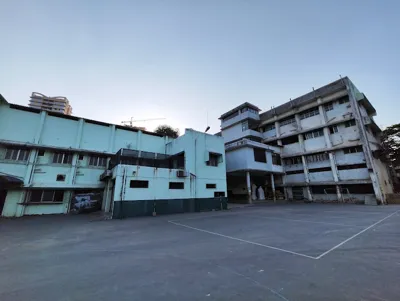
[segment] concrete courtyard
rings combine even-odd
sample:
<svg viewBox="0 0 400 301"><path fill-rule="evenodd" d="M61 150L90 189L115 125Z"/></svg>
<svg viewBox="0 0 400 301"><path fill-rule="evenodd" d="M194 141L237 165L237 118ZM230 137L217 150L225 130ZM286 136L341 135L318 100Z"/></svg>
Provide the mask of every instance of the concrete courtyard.
<svg viewBox="0 0 400 301"><path fill-rule="evenodd" d="M226 211L115 220L101 220L96 215L26 217L12 220L0 219L0 301L29 300L247 300L336 300L400 300L400 206L378 206L298 204L294 205L260 205Z"/></svg>

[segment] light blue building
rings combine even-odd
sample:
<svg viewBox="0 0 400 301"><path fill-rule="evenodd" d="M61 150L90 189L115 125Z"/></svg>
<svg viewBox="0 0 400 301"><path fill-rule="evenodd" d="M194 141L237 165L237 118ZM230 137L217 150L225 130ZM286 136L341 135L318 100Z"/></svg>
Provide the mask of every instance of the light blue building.
<svg viewBox="0 0 400 301"><path fill-rule="evenodd" d="M151 132L142 131L132 128L72 116L49 112L9 103L0 95L0 211L2 216L11 217L40 214L64 214L70 211L73 195L85 193L99 193L103 194L102 209L116 217L152 214L155 210L159 213L192 211L204 209L219 208L226 203L226 173L224 143L223 138L187 129L184 135L174 140Z"/></svg>

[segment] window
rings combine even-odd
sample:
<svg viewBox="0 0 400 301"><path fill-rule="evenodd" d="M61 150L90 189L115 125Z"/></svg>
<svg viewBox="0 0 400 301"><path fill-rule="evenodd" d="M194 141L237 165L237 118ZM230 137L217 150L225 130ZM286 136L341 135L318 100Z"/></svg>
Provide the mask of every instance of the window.
<svg viewBox="0 0 400 301"><path fill-rule="evenodd" d="M140 180L131 180L130 183L130 188L148 188L148 181Z"/></svg>
<svg viewBox="0 0 400 301"><path fill-rule="evenodd" d="M329 160L329 155L326 153L319 153L315 154L306 156L306 159L308 163L317 162L325 161Z"/></svg>
<svg viewBox="0 0 400 301"><path fill-rule="evenodd" d="M331 171L331 167L323 167L319 168L315 168L311 169L311 167L308 171L311 173L318 172L322 172Z"/></svg>
<svg viewBox="0 0 400 301"><path fill-rule="evenodd" d="M272 154L272 164L275 165L281 165L281 158L279 154L273 153Z"/></svg>
<svg viewBox="0 0 400 301"><path fill-rule="evenodd" d="M216 184L206 184L206 188L209 189L215 189L216 188Z"/></svg>
<svg viewBox="0 0 400 301"><path fill-rule="evenodd" d="M38 156L44 156L45 152L46 151L41 149L39 150L38 151Z"/></svg>
<svg viewBox="0 0 400 301"><path fill-rule="evenodd" d="M207 166L212 166L217 167L220 162L221 164L222 160L222 156L221 154L213 153L210 152L209 155L209 160L205 162Z"/></svg>
<svg viewBox="0 0 400 301"><path fill-rule="evenodd" d="M363 152L362 146L356 146L354 147L345 148L343 149L344 153L345 154L349 154L354 153Z"/></svg>
<svg viewBox="0 0 400 301"><path fill-rule="evenodd" d="M83 160L84 159L84 155L80 154L78 159L81 160Z"/></svg>
<svg viewBox="0 0 400 301"><path fill-rule="evenodd" d="M332 125L334 126L330 126L329 129L331 134L338 133L338 126L336 125Z"/></svg>
<svg viewBox="0 0 400 301"><path fill-rule="evenodd" d="M56 181L65 181L66 176L63 174L58 174L56 178Z"/></svg>
<svg viewBox="0 0 400 301"><path fill-rule="evenodd" d="M354 119L352 120L346 121L345 124L346 129L348 127L355 126L356 124L355 120Z"/></svg>
<svg viewBox="0 0 400 301"><path fill-rule="evenodd" d="M315 138L324 136L323 130L321 129L319 130L318 130L310 132L304 134L304 139L306 140Z"/></svg>
<svg viewBox="0 0 400 301"><path fill-rule="evenodd" d="M266 157L265 150L263 149L255 148L253 149L254 153L254 159L256 162L260 162L265 163L267 162Z"/></svg>
<svg viewBox="0 0 400 301"><path fill-rule="evenodd" d="M273 123L271 124L266 125L264 130L265 132L268 131L275 129L275 124Z"/></svg>
<svg viewBox="0 0 400 301"><path fill-rule="evenodd" d="M107 163L107 157L99 156L90 156L89 161L89 166L94 166L105 167Z"/></svg>
<svg viewBox="0 0 400 301"><path fill-rule="evenodd" d="M60 164L71 164L72 162L72 154L68 153L60 152L56 153L54 153L53 159L53 163Z"/></svg>
<svg viewBox="0 0 400 301"><path fill-rule="evenodd" d="M219 191L221 192L216 191L215 193L214 191L214 197L225 197L225 192L221 191L223 192Z"/></svg>
<svg viewBox="0 0 400 301"><path fill-rule="evenodd" d="M248 121L245 121L241 123L242 127L242 131L245 131L249 129L249 126Z"/></svg>
<svg viewBox="0 0 400 301"><path fill-rule="evenodd" d="M286 171L285 173L286 175L297 174L303 174L304 172L304 170L295 170L291 171Z"/></svg>
<svg viewBox="0 0 400 301"><path fill-rule="evenodd" d="M339 104L342 104L350 102L349 101L349 100L348 96L345 96L338 99Z"/></svg>
<svg viewBox="0 0 400 301"><path fill-rule="evenodd" d="M296 120L294 116L293 116L280 120L280 126L288 125L294 123L296 123Z"/></svg>
<svg viewBox="0 0 400 301"><path fill-rule="evenodd" d="M285 164L288 165L302 164L302 158L299 156L295 157L293 157L287 158L285 160Z"/></svg>
<svg viewBox="0 0 400 301"><path fill-rule="evenodd" d="M47 202L62 203L63 201L64 195L64 191L60 190L32 190L27 195L28 197L27 201L30 202L36 203L43 202Z"/></svg>
<svg viewBox="0 0 400 301"><path fill-rule="evenodd" d="M246 107L242 109L241 110L242 113L247 112L247 111L251 113L258 114L258 110L257 112L256 110L251 108Z"/></svg>
<svg viewBox="0 0 400 301"><path fill-rule="evenodd" d="M360 164L344 165L338 165L337 168L338 170L342 170L357 169L367 168L367 166L364 162L364 164Z"/></svg>
<svg viewBox="0 0 400 301"><path fill-rule="evenodd" d="M184 182L169 182L169 189L184 189Z"/></svg>
<svg viewBox="0 0 400 301"><path fill-rule="evenodd" d="M319 110L317 106L316 108L314 108L304 111L300 114L300 118L301 120L314 116L319 115Z"/></svg>
<svg viewBox="0 0 400 301"><path fill-rule="evenodd" d="M286 145L290 144L297 143L299 142L298 137L298 135L294 135L289 137L283 138L282 141L281 139L282 145Z"/></svg>
<svg viewBox="0 0 400 301"><path fill-rule="evenodd" d="M233 118L239 115L239 111L235 111L237 112L234 112L230 114L222 119L223 122Z"/></svg>
<svg viewBox="0 0 400 301"><path fill-rule="evenodd" d="M311 186L312 193L315 194L336 194L336 187L334 186Z"/></svg>
<svg viewBox="0 0 400 301"><path fill-rule="evenodd" d="M330 102L324 105L324 107L325 111L329 111L333 110L333 102Z"/></svg>
<svg viewBox="0 0 400 301"><path fill-rule="evenodd" d="M5 158L6 160L21 161L27 161L29 156L30 151L25 149L9 148L7 148Z"/></svg>

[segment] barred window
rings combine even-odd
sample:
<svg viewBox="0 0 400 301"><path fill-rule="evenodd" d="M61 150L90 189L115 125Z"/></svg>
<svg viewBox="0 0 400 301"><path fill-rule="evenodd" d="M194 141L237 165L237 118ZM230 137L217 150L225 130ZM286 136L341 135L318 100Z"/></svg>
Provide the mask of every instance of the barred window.
<svg viewBox="0 0 400 301"><path fill-rule="evenodd" d="M304 139L306 140L315 138L324 136L323 130L321 129L319 130L318 130L310 132L304 134Z"/></svg>
<svg viewBox="0 0 400 301"><path fill-rule="evenodd" d="M70 153L62 152L55 152L53 158L53 163L58 164L71 164L72 162L72 156L74 156Z"/></svg>
<svg viewBox="0 0 400 301"><path fill-rule="evenodd" d="M291 117L284 119L280 121L280 126L288 125L289 124L296 123L296 120L294 116L291 116Z"/></svg>
<svg viewBox="0 0 400 301"><path fill-rule="evenodd" d="M94 166L105 167L107 163L107 157L101 156L90 156L89 161L89 166Z"/></svg>
<svg viewBox="0 0 400 301"><path fill-rule="evenodd" d="M6 160L21 161L27 161L29 156L30 151L26 149L8 148L7 147L5 158Z"/></svg>
<svg viewBox="0 0 400 301"><path fill-rule="evenodd" d="M333 110L333 102L330 102L324 105L324 107L325 111L329 111Z"/></svg>
<svg viewBox="0 0 400 301"><path fill-rule="evenodd" d="M314 116L319 115L319 111L318 107L314 108L313 108L309 110L304 111L300 114L300 118L301 120Z"/></svg>

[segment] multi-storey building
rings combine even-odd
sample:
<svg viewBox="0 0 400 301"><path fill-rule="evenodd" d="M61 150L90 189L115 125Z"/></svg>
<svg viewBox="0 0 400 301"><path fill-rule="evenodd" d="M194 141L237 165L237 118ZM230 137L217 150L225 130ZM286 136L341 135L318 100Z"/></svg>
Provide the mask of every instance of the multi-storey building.
<svg viewBox="0 0 400 301"><path fill-rule="evenodd" d="M29 103L29 107L63 114L70 115L72 114L72 108L70 104L68 99L65 97L58 96L54 97L50 97L43 94L37 92L33 92L30 99Z"/></svg>
<svg viewBox="0 0 400 301"><path fill-rule="evenodd" d="M364 94L359 91L350 80L346 77L311 92L260 114L260 109L246 102L221 116L221 135L225 140L228 180L228 194L235 198L246 197L252 199L259 197L254 190L261 186L271 198L276 198L277 189L288 199L307 199L311 201L359 201L371 204L385 202L385 195L393 191L387 166L375 155L380 146L380 129L372 118L377 114L375 109Z"/></svg>
<svg viewBox="0 0 400 301"><path fill-rule="evenodd" d="M102 209L115 217L143 215L148 215L153 213L180 212L219 208L226 203L226 174L223 138L188 129L185 134L175 139L125 126L116 125L63 114L45 111L8 103L0 94L0 212L2 216L17 216L40 214L60 214L69 212L74 195L85 193L99 193L103 196Z"/></svg>

